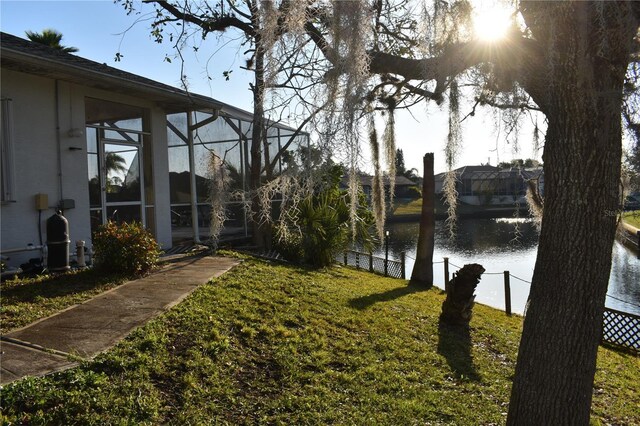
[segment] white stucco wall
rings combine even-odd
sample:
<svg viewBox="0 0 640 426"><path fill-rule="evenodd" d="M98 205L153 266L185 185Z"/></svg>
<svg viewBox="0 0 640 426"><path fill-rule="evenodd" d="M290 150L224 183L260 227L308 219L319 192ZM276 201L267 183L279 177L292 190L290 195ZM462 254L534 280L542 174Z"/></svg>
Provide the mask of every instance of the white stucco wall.
<svg viewBox="0 0 640 426"><path fill-rule="evenodd" d="M85 96L144 107L150 111L150 129L153 133L150 139L152 144L156 237L163 248L171 248L171 234L166 126L166 116L163 110L145 100L76 85L3 69L1 75L1 96L13 99L14 159L16 170L16 193L15 202L3 203L0 208L1 235L0 242L2 250L26 246L30 243L39 245L38 224L38 212L35 208L35 194L40 193L48 194L50 208L41 214L42 239L46 244L46 219L52 215L60 199L73 199L76 207L63 212L70 225L71 252L75 252L75 240L85 240L89 246L91 238L89 212L89 198L87 180L87 157L85 129ZM10 257L9 265L16 266L40 254L36 252L6 254ZM69 130L74 128L83 130L83 137L69 137ZM58 104L58 119L56 123L56 84ZM59 162L62 172L59 177Z"/></svg>
<svg viewBox="0 0 640 426"><path fill-rule="evenodd" d="M12 98L13 116L13 135L15 174L15 201L3 204L0 208L1 218L1 249L7 249L24 246L28 244L39 244L38 225L38 212L35 208L34 196L38 193L48 194L49 206L55 206L60 196L58 173L58 153L56 136L55 97L55 81L3 70L1 83L2 97ZM18 264L32 257L39 257L36 252L10 254L10 265ZM42 211L42 240L46 242L46 219L53 213L53 209Z"/></svg>

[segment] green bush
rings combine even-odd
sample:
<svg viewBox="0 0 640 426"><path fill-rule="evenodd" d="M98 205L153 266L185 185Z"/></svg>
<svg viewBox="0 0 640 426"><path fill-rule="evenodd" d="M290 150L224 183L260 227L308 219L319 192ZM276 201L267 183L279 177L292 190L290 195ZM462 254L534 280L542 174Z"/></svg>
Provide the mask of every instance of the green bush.
<svg viewBox="0 0 640 426"><path fill-rule="evenodd" d="M119 224L111 221L99 227L93 235L93 248L96 267L109 271L131 275L142 275L149 272L157 264L161 249L151 234L138 222Z"/></svg>
<svg viewBox="0 0 640 426"><path fill-rule="evenodd" d="M408 187L403 195L403 198L408 198L413 200L417 199L422 198L422 191L416 186L410 186L412 187Z"/></svg>
<svg viewBox="0 0 640 426"><path fill-rule="evenodd" d="M285 259L298 263L302 262L317 268L329 266L334 262L337 255L347 249L354 242L368 248L373 245L375 238L371 233L374 223L373 215L368 208L364 194L359 194L358 205L355 220L355 235L352 234L350 218L350 201L347 191L339 189L339 183L344 170L339 166L334 166L326 174L322 183L317 189L315 193L302 201L288 223L278 223L276 227L274 247Z"/></svg>
<svg viewBox="0 0 640 426"><path fill-rule="evenodd" d="M273 239L273 247L282 257L288 261L295 263L300 263L304 256L304 253L302 247L302 238L300 234L296 232L290 232L283 224L279 223L274 226Z"/></svg>

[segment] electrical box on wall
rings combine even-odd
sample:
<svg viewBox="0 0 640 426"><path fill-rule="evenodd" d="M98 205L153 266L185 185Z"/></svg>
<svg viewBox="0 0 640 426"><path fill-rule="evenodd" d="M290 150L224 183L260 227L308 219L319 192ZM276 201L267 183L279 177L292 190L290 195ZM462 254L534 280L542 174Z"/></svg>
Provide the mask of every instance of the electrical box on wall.
<svg viewBox="0 0 640 426"><path fill-rule="evenodd" d="M36 210L40 210L40 211L49 209L48 208L48 195L43 193L39 193L35 195L35 206Z"/></svg>

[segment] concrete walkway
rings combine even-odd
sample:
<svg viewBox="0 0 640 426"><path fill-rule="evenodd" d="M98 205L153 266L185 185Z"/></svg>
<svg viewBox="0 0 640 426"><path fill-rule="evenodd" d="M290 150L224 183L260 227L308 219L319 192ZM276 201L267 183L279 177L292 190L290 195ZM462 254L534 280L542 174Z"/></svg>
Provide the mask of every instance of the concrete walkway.
<svg viewBox="0 0 640 426"><path fill-rule="evenodd" d="M27 376L39 376L73 367L82 359L89 359L113 346L125 337L135 328L180 302L198 287L214 277L218 277L238 264L240 260L215 256L185 258L164 266L160 271L146 277L126 283L54 315L2 336L0 344L0 383L5 384Z"/></svg>

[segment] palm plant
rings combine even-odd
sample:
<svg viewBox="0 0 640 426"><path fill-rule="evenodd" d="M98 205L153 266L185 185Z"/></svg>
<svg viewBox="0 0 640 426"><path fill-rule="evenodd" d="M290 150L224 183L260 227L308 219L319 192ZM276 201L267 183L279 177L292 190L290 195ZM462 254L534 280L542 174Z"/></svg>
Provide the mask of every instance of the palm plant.
<svg viewBox="0 0 640 426"><path fill-rule="evenodd" d="M125 174L127 173L126 161L123 157L115 152L105 152L105 166L107 173L112 172L121 172Z"/></svg>
<svg viewBox="0 0 640 426"><path fill-rule="evenodd" d="M45 45L55 49L63 52L70 53L78 52L79 49L75 47L71 47L63 46L61 43L63 36L60 32L54 29L44 29L41 33L30 31L25 32L26 36L33 42Z"/></svg>
<svg viewBox="0 0 640 426"><path fill-rule="evenodd" d="M365 250L369 250L375 244L375 238L371 232L375 222L372 213L368 208L364 194L360 191L354 222L351 222L349 191L339 189L339 183L344 171L341 166L336 165L331 167L324 176L324 181L313 194L301 201L297 208L296 212L291 215L291 223L279 223L276 227L276 247L285 258L292 261L302 261L314 267L325 267L330 265L334 262L337 255L347 249L352 242L362 246Z"/></svg>
<svg viewBox="0 0 640 426"><path fill-rule="evenodd" d="M118 176L112 176L112 174L121 173L126 174L128 170L126 166L126 160L121 156L115 152L105 152L105 167L107 175L107 192L114 192L116 188L123 182Z"/></svg>

